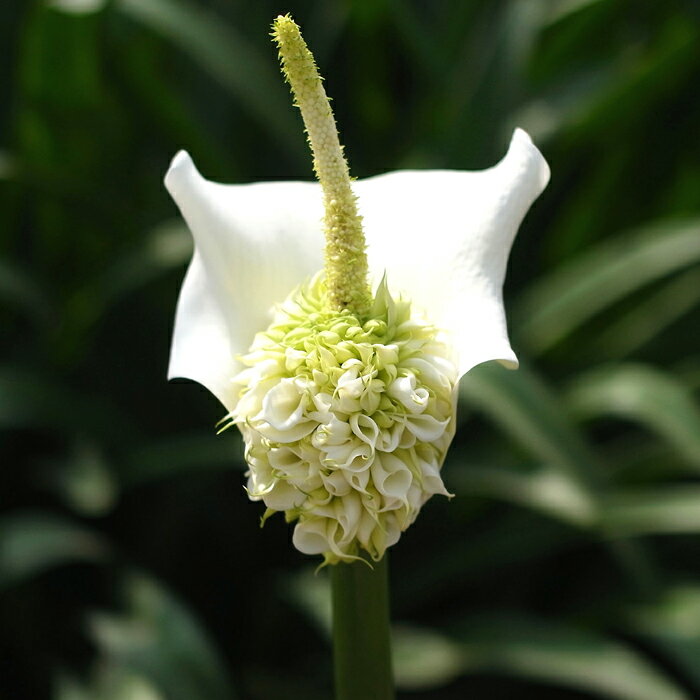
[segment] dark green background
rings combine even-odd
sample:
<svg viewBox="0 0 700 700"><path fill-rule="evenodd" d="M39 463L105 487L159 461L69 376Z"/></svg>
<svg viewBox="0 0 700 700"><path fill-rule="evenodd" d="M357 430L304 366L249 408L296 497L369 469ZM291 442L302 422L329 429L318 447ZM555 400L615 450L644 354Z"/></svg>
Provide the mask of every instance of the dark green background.
<svg viewBox="0 0 700 700"><path fill-rule="evenodd" d="M322 699L331 697L326 575L290 546L290 529L277 517L259 530L260 507L244 497L240 440L232 433L213 435L223 409L201 386L164 381L175 302L190 250L190 241L161 183L172 154L185 147L208 178L230 182L310 177L300 119L280 78L268 26L278 12L293 12L327 79L354 176L363 177L398 168L482 168L501 158L514 125L527 128L551 164L552 182L529 214L514 247L505 291L512 339L524 367L516 373L485 365L462 381L458 436L443 471L454 500L434 499L390 554L400 697L667 700L700 697L700 175L700 4L691 0L472 0L288 0L113 0L90 12L70 13L40 1L4 0L0 6L0 495L0 697L16 700L213 700Z"/></svg>

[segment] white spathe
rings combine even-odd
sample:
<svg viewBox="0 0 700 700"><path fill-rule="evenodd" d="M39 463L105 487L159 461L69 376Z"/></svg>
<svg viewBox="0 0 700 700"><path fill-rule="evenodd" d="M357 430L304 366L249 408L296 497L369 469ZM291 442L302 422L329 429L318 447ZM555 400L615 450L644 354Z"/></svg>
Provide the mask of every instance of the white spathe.
<svg viewBox="0 0 700 700"><path fill-rule="evenodd" d="M391 294L405 296L430 322L448 333L460 376L481 362L495 359L513 368L518 362L508 340L502 293L508 255L518 228L529 207L546 186L550 174L546 161L525 132L516 128L505 157L493 167L480 171L397 171L355 182L354 188L363 222L373 286L386 274ZM231 412L238 398L230 380L243 368L236 358L248 350L257 332L265 330L271 321L273 306L285 300L293 289L323 268L322 195L317 182L282 182L224 185L203 179L186 152L176 154L164 181L194 236L195 251L179 297L168 376L193 379L208 388Z"/></svg>

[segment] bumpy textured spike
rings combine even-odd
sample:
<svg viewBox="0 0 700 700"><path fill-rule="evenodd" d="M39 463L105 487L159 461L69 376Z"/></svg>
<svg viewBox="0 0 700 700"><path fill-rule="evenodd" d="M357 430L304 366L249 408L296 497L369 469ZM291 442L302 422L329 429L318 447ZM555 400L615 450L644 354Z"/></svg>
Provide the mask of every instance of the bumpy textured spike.
<svg viewBox="0 0 700 700"><path fill-rule="evenodd" d="M330 104L312 55L302 37L299 28L289 15L278 16L273 25L273 36L278 46L282 69L295 97L295 105L300 108L314 159L314 170L322 187L324 196L326 245L325 260L328 300L330 307L335 310L347 309L362 317L369 311L371 300L364 235L351 184L348 166L344 156Z"/></svg>
<svg viewBox="0 0 700 700"><path fill-rule="evenodd" d="M295 292L278 309L271 327L257 335L249 353L242 358L246 367L233 381L240 389L237 407L228 417L229 425L237 425L243 434L249 468L247 489L252 500L263 500L269 511L283 511L288 522L296 522L293 541L298 550L308 554L324 554L326 564L354 560L363 549L377 561L415 519L424 502L434 494L448 495L439 472L454 432L454 401L457 372L439 332L424 320L412 316L409 302L392 299L383 281L372 303L370 320L364 320L347 310L332 313L325 305L324 279L321 274Z"/></svg>

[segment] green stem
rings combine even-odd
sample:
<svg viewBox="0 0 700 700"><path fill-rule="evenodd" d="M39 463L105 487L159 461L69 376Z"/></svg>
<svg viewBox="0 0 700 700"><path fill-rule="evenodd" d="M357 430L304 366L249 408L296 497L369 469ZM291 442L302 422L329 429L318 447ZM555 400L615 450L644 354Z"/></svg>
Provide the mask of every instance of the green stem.
<svg viewBox="0 0 700 700"><path fill-rule="evenodd" d="M386 554L380 562L372 562L372 570L365 562L340 563L331 567L333 607L333 627L336 700L393 700L394 695L391 659L389 616L388 571Z"/></svg>

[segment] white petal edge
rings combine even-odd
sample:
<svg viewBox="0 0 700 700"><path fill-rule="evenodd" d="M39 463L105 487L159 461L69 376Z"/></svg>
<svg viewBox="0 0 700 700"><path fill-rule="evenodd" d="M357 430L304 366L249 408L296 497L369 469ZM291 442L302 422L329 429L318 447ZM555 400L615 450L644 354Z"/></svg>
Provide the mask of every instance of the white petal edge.
<svg viewBox="0 0 700 700"><path fill-rule="evenodd" d="M166 187L177 204L194 238L195 252L180 293L176 315L168 378L183 377L202 383L231 411L237 400L230 380L241 367L236 356L247 351L256 333L269 325L274 305L283 301L291 290L322 267L323 237L320 223L323 213L317 184L297 182L223 185L205 180L197 170L188 154L182 150L174 158L165 178Z"/></svg>
<svg viewBox="0 0 700 700"><path fill-rule="evenodd" d="M508 255L521 220L550 179L547 163L524 131L516 129L505 157L494 167L481 171L398 171L356 182L354 186L365 228L371 274L376 285L386 271L392 294L403 293L435 324L449 333L460 375L482 362L495 359L513 368L518 363L508 339L502 293ZM195 239L195 254L180 292L168 376L189 378L203 384L231 411L237 402L229 379L241 368L236 356L247 351L256 333L268 327L273 306L322 267L323 248L321 192L318 184L307 182L278 182L223 186L203 179L186 152L177 153L165 178L166 187L178 205Z"/></svg>
<svg viewBox="0 0 700 700"><path fill-rule="evenodd" d="M478 171L402 171L379 176L355 184L367 238L370 268L376 280L386 271L391 294L402 293L423 311L429 321L450 333L460 377L475 365L496 359L510 367L517 367L517 359L509 343L502 294L508 256L520 223L549 180L550 172L546 161L524 130L516 129L505 157L490 169Z"/></svg>

